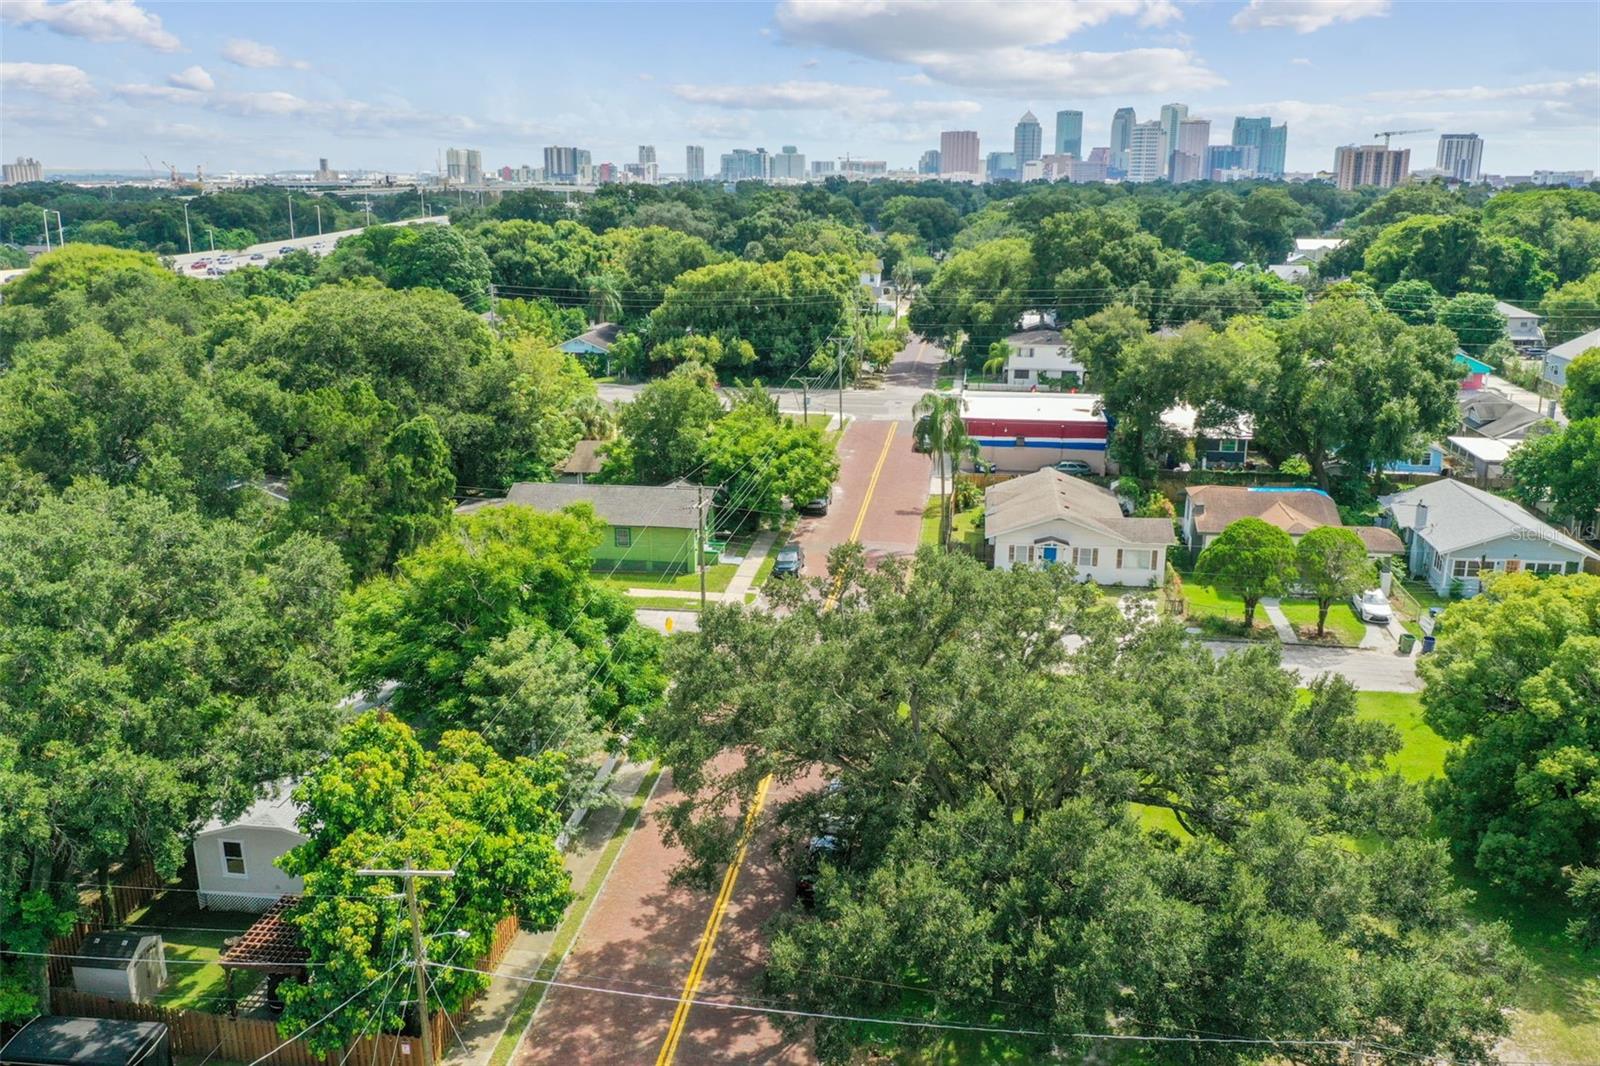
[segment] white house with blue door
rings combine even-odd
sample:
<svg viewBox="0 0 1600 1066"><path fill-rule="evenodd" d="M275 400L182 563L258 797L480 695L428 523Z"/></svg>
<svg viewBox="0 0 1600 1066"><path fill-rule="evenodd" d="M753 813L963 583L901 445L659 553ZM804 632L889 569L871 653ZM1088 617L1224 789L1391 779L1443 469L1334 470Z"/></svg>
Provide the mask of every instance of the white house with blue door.
<svg viewBox="0 0 1600 1066"><path fill-rule="evenodd" d="M1406 543L1408 573L1424 579L1440 596L1448 596L1458 581L1461 594L1472 596L1481 589L1481 573L1522 571L1538 574L1576 574L1588 560L1600 561L1600 555L1511 501L1454 479L1446 479L1380 498L1390 522Z"/></svg>
<svg viewBox="0 0 1600 1066"><path fill-rule="evenodd" d="M1165 551L1175 540L1173 524L1168 518L1125 518L1113 494L1089 482L1048 468L991 485L985 493L984 529L996 569L1072 565L1079 579L1106 585L1148 587L1158 584L1165 571Z"/></svg>

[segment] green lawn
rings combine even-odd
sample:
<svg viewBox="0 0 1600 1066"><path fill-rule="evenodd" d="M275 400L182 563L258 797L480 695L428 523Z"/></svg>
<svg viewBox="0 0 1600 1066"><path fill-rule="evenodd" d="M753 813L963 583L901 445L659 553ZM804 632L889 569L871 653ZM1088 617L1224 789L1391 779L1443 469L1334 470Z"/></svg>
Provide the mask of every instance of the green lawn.
<svg viewBox="0 0 1600 1066"><path fill-rule="evenodd" d="M777 557L778 553L789 540L789 530L786 528L779 531L765 557L759 567L752 582L752 588L762 588L770 576ZM753 596L747 594L746 598L747 602L753 602Z"/></svg>
<svg viewBox="0 0 1600 1066"><path fill-rule="evenodd" d="M962 547L977 555L982 547L983 537L980 525L984 507L980 505L964 511L957 511L953 517L950 543L952 547ZM919 545L937 546L939 537L939 501L936 496L930 500L924 512L919 540Z"/></svg>
<svg viewBox="0 0 1600 1066"><path fill-rule="evenodd" d="M1416 693L1398 693L1363 691L1356 694L1359 715L1364 719L1382 721L1396 728L1400 733L1403 745L1402 750L1392 757L1388 766L1410 781L1420 782L1441 775L1445 756L1451 746L1423 721L1420 695Z"/></svg>
<svg viewBox="0 0 1600 1066"><path fill-rule="evenodd" d="M174 1008L195 1008L215 1013L225 1011L226 974L216 962L224 947L223 940L247 929L257 919L255 914L199 910L193 893L169 892L129 915L126 924L130 927L146 926L162 937L168 963L169 982L156 1000L161 1005ZM242 970L235 973L233 995L241 998L253 989L260 979L260 974Z"/></svg>
<svg viewBox="0 0 1600 1066"><path fill-rule="evenodd" d="M697 593L700 589L698 572L693 569L678 574L618 572L614 574L596 574L596 582L621 590L633 588L672 590ZM737 564L719 563L707 568L706 577L707 592L720 592L725 590L736 572Z"/></svg>
<svg viewBox="0 0 1600 1066"><path fill-rule="evenodd" d="M1341 602L1331 605L1327 619L1325 632L1340 644L1353 647L1359 645L1366 632L1366 625L1357 618L1349 604ZM1297 630L1314 632L1317 618L1317 604L1311 600L1283 600L1280 604L1285 615Z"/></svg>
<svg viewBox="0 0 1600 1066"><path fill-rule="evenodd" d="M696 597L642 596L627 596L627 602L635 609L645 608L696 613L700 610L700 600Z"/></svg>
<svg viewBox="0 0 1600 1066"><path fill-rule="evenodd" d="M1246 635L1243 629L1244 607L1242 599L1228 591L1197 584L1185 579L1182 586L1182 592L1187 605L1188 621L1211 635L1242 637ZM1276 634L1258 603L1254 631L1248 635L1254 639L1275 640Z"/></svg>

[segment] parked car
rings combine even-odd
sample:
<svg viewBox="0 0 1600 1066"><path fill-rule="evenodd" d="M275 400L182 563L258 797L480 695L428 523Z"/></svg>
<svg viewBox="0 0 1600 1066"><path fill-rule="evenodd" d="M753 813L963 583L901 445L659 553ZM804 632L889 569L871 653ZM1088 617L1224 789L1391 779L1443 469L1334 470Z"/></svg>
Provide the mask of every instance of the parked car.
<svg viewBox="0 0 1600 1066"><path fill-rule="evenodd" d="M1083 460L1060 460L1054 465L1054 469L1064 474L1076 476L1092 476L1094 472L1092 467Z"/></svg>
<svg viewBox="0 0 1600 1066"><path fill-rule="evenodd" d="M1360 620L1367 623L1387 625L1393 618L1393 612L1390 602L1380 589L1369 589L1352 597L1353 609Z"/></svg>
<svg viewBox="0 0 1600 1066"><path fill-rule="evenodd" d="M217 262L219 265L232 263L233 260L231 256L225 254L218 257Z"/></svg>
<svg viewBox="0 0 1600 1066"><path fill-rule="evenodd" d="M804 564L804 555L803 550L798 544L790 543L780 549L771 573L771 578L795 577L800 574Z"/></svg>
<svg viewBox="0 0 1600 1066"><path fill-rule="evenodd" d="M841 841L833 835L817 835L808 840L802 860L801 868L796 879L796 895L799 902L808 909L815 906L815 890L822 863L839 854L842 849Z"/></svg>
<svg viewBox="0 0 1600 1066"><path fill-rule="evenodd" d="M828 513L830 504L831 486L829 492L818 498L805 502L798 507L798 511L802 514L812 516L822 516Z"/></svg>
<svg viewBox="0 0 1600 1066"><path fill-rule="evenodd" d="M982 474L992 474L996 472L997 468L996 464L991 461L981 458L974 458L972 461L972 466L975 473Z"/></svg>

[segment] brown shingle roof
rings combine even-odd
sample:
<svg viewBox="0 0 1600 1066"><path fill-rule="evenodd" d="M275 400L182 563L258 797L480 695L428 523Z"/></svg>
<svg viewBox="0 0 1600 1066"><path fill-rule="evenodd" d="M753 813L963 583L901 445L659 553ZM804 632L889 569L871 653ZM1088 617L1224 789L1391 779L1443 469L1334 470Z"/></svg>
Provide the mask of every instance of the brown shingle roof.
<svg viewBox="0 0 1600 1066"><path fill-rule="evenodd" d="M1186 492L1193 505L1195 530L1204 535L1218 534L1233 522L1246 517L1257 517L1297 538L1321 526L1347 527L1358 536L1370 552L1391 554L1403 551L1403 544L1391 530L1373 526L1343 526L1337 506L1330 497L1318 490L1306 489L1251 488L1238 486L1206 485L1188 487Z"/></svg>
<svg viewBox="0 0 1600 1066"><path fill-rule="evenodd" d="M600 472L603 460L598 450L609 441L584 439L577 441L569 457L557 466L557 473L568 475L591 475Z"/></svg>

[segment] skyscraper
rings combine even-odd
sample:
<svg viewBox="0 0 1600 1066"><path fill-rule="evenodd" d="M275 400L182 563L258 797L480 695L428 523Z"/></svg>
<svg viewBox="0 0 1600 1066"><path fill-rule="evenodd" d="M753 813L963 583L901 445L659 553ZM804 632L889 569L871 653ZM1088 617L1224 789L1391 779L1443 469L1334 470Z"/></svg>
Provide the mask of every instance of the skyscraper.
<svg viewBox="0 0 1600 1066"><path fill-rule="evenodd" d="M1349 190L1359 186L1393 187L1403 181L1409 173L1409 149L1392 150L1380 145L1347 145L1336 149L1334 168L1337 187L1342 190Z"/></svg>
<svg viewBox="0 0 1600 1066"><path fill-rule="evenodd" d="M1055 140L1054 144L1055 154L1070 154L1080 160L1084 158L1082 150L1082 130L1083 112L1074 110L1061 110L1056 113Z"/></svg>
<svg viewBox="0 0 1600 1066"><path fill-rule="evenodd" d="M977 176L981 175L979 139L977 131L968 130L942 131L940 138L940 173Z"/></svg>
<svg viewBox="0 0 1600 1066"><path fill-rule="evenodd" d="M1203 172L1206 150L1209 146L1210 120L1198 119L1185 119L1180 122L1177 145L1172 154L1171 176L1174 183L1202 180L1207 176Z"/></svg>
<svg viewBox="0 0 1600 1066"><path fill-rule="evenodd" d="M1270 117L1241 117L1235 117L1232 136L1232 144L1238 146L1248 146L1257 148L1257 169L1260 176L1268 178L1281 178L1285 172L1287 125L1273 126Z"/></svg>
<svg viewBox="0 0 1600 1066"><path fill-rule="evenodd" d="M1180 123L1188 117L1188 105L1179 103L1168 103L1160 107L1160 122L1167 137L1167 148L1169 156L1166 166L1167 177L1171 177L1170 153L1177 150Z"/></svg>
<svg viewBox="0 0 1600 1066"><path fill-rule="evenodd" d="M641 166L645 166L657 163L656 152L654 145L642 145L638 147L638 162Z"/></svg>
<svg viewBox="0 0 1600 1066"><path fill-rule="evenodd" d="M1135 110L1130 107L1116 109L1111 123L1109 164L1112 169L1126 171L1128 164L1127 158L1131 140L1131 132L1137 121Z"/></svg>
<svg viewBox="0 0 1600 1066"><path fill-rule="evenodd" d="M764 148L758 148L754 151L737 148L721 156L721 177L723 181L766 180L770 175L770 157Z"/></svg>
<svg viewBox="0 0 1600 1066"><path fill-rule="evenodd" d="M941 153L939 149L930 149L923 152L919 160L918 169L918 174L936 175L940 173Z"/></svg>
<svg viewBox="0 0 1600 1066"><path fill-rule="evenodd" d="M1480 178L1483 140L1475 133L1441 135L1438 142L1436 166L1457 180L1473 183Z"/></svg>
<svg viewBox="0 0 1600 1066"><path fill-rule="evenodd" d="M9 163L3 164L3 183L8 185L43 181L43 168L40 162L30 157L17 156L15 164Z"/></svg>
<svg viewBox="0 0 1600 1066"><path fill-rule="evenodd" d="M1153 182L1167 176L1169 155L1167 134L1160 120L1134 124L1130 132L1130 141L1127 153L1126 177L1128 181L1138 183Z"/></svg>
<svg viewBox="0 0 1600 1066"><path fill-rule="evenodd" d="M686 178L690 181L703 181L705 176L705 151L703 146L689 145L686 150Z"/></svg>
<svg viewBox="0 0 1600 1066"><path fill-rule="evenodd" d="M1258 150L1255 146L1229 145L1211 145L1207 147L1202 168L1202 179L1212 181L1231 181L1256 175L1258 162Z"/></svg>
<svg viewBox="0 0 1600 1066"><path fill-rule="evenodd" d="M590 151L567 146L549 146L544 149L544 167L546 180L555 182L576 180L584 168L590 164Z"/></svg>
<svg viewBox="0 0 1600 1066"><path fill-rule="evenodd" d="M988 154L985 169L985 178L989 181L1015 180L1019 175L1015 152L992 152Z"/></svg>
<svg viewBox="0 0 1600 1066"><path fill-rule="evenodd" d="M1025 164L1039 159L1042 154L1042 127L1030 109L1023 115L1016 125L1014 131L1014 144L1015 168L1019 173Z"/></svg>
<svg viewBox="0 0 1600 1066"><path fill-rule="evenodd" d="M780 179L803 180L806 175L806 160L804 154L799 153L794 145L784 145L780 153L770 156L769 175L772 179Z"/></svg>

